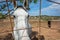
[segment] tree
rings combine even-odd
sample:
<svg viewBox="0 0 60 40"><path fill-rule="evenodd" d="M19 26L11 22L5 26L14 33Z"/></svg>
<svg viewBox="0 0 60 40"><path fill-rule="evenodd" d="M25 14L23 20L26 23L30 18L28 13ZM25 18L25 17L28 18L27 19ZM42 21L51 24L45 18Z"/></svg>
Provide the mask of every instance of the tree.
<svg viewBox="0 0 60 40"><path fill-rule="evenodd" d="M0 11L0 19L5 19L6 17L7 16L3 15Z"/></svg>

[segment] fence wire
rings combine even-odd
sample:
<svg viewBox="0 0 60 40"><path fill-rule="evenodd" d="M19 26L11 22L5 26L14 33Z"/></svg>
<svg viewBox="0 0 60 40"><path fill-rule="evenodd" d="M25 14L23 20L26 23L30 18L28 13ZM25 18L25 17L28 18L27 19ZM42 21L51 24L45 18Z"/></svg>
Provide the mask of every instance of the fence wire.
<svg viewBox="0 0 60 40"><path fill-rule="evenodd" d="M9 14L9 16L11 23L12 30L8 31L0 32L0 34L7 33L12 33L12 31L23 30L27 29L31 29L31 28L25 28L14 30L13 29L11 16ZM38 21L39 21L38 24L39 22L38 31L39 33L40 31L39 36L41 32L41 27L48 29L49 28L41 26L41 20L40 22L41 16L41 10L40 12L40 17ZM50 28L52 30L60 30L60 29L52 28ZM9 7L8 9L8 13L11 13L9 12L15 9L9 10ZM3 24L5 22L1 21L0 24ZM6 2L7 1L3 1L1 2L0 3ZM7 3L7 8L8 6L9 5L11 5ZM35 28L38 28L36 27L32 27L32 29ZM0 6L1 8L1 4ZM41 9L41 7L39 8ZM9 0L9 2L10 2L10 1ZM41 3L40 2L40 4L41 4ZM10 23L10 22L9 21L9 23Z"/></svg>
<svg viewBox="0 0 60 40"><path fill-rule="evenodd" d="M5 34L9 33L13 33L11 32L19 30L32 29L30 28L25 28L21 29L13 30L12 20L10 15L10 11L14 10L15 9L10 10L9 7L10 4L7 3L11 1L0 1L1 4L5 2L6 2L6 5L4 7L7 7L8 10L4 10L4 8L2 10L2 5L0 5L1 9L0 11L9 11L7 13L9 13L8 18L9 16L9 20L8 23L10 23L11 29L10 31L6 31L0 32L0 34L2 34L7 33ZM5 22L1 21L3 22L0 22L0 24L3 24ZM33 27L31 28L35 28L37 27ZM8 14L4 14L6 15ZM4 20L4 19L3 18L3 20ZM7 25L8 25L9 24L7 24ZM5 24L6 24L6 23L5 23Z"/></svg>

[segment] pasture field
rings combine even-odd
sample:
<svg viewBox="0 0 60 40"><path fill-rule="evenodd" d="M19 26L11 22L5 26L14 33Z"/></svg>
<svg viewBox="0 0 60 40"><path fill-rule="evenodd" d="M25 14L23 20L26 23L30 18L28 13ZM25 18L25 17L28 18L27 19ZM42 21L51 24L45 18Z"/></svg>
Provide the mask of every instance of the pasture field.
<svg viewBox="0 0 60 40"><path fill-rule="evenodd" d="M37 36L39 32L41 34L41 39L43 39L43 40L60 40L60 21L51 21L51 28L48 27L48 21L41 21L41 23L40 24L38 20L29 20L30 24L32 25L32 40L38 40L37 38L39 37ZM3 21L0 21L0 40L13 40L13 37L12 37L12 28L10 23L9 20L6 20L7 21L3 20ZM12 19L13 27L14 27L14 24ZM39 27L40 27L40 31L39 31ZM34 36L34 35L36 35ZM41 24L41 25L40 25ZM36 37L35 36L36 36ZM35 37L35 38L34 38Z"/></svg>

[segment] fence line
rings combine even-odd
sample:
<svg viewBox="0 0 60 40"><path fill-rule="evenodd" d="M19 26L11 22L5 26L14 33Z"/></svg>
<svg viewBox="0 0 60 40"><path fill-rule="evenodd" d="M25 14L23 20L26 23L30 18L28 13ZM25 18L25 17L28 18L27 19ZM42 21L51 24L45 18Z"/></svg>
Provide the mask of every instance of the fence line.
<svg viewBox="0 0 60 40"><path fill-rule="evenodd" d="M54 30L60 30L60 28L55 29L57 28L50 28L41 26L41 28L44 28ZM12 33L12 31L13 30L11 30L9 31L0 32L0 34L5 33ZM21 28L23 29L18 29L14 30L13 31L23 30L30 29L32 28ZM31 27L34 28L39 28L37 27Z"/></svg>

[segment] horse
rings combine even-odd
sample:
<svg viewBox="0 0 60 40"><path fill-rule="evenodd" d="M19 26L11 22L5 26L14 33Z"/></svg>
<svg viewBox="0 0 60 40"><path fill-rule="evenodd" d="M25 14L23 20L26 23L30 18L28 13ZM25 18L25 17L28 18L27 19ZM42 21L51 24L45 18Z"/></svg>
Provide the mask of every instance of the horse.
<svg viewBox="0 0 60 40"><path fill-rule="evenodd" d="M19 8L16 9L13 14L14 18L14 30L13 28L14 31L13 32L14 40L31 40L30 37L30 36L32 32L32 28L29 22L28 21L28 17L29 15L25 9L19 7Z"/></svg>

